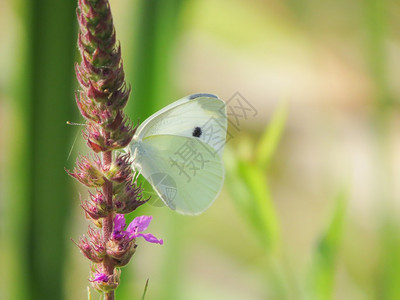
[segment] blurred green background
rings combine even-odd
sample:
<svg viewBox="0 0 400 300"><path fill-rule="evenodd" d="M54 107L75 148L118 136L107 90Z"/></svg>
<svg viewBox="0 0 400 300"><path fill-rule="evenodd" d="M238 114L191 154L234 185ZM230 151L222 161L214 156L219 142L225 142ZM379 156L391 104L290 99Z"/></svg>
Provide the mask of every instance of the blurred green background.
<svg viewBox="0 0 400 300"><path fill-rule="evenodd" d="M400 189L396 181L400 176L400 124L398 104L400 97L400 2L391 0L339 1L296 0L277 1L268 0L111 0L117 36L121 43L127 82L133 87L127 112L134 121L141 120L176 99L195 92L215 93L228 102L228 108L237 109L237 91L243 98L238 102L253 106L252 114L243 115L238 126L231 126L225 152L226 182L220 197L208 211L197 217L182 217L166 209L148 206L139 208L136 214L150 214L155 217L148 231L165 240L163 247L140 242L133 260L123 271L116 299L140 299L147 279L149 283L146 299L178 300L183 299L400 299ZM88 224L79 206L79 196L85 197L87 192L66 175L64 167L71 168L78 154L88 152L76 126L66 126L66 121L82 122L75 105L74 92L77 86L72 67L79 58L76 48L75 1L51 0L1 0L0 8L0 299L86 299L90 265L71 241L86 232Z"/></svg>

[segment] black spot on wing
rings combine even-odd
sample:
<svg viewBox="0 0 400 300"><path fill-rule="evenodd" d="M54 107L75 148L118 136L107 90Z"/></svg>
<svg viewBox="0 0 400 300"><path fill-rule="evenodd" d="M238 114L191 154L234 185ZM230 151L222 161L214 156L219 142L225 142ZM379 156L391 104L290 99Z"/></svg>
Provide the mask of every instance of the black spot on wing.
<svg viewBox="0 0 400 300"><path fill-rule="evenodd" d="M200 137L202 133L202 131L200 127L195 127L192 133L192 136L196 137Z"/></svg>
<svg viewBox="0 0 400 300"><path fill-rule="evenodd" d="M193 94L189 96L188 95L189 100L193 100L200 97L206 97L219 99L217 98L219 97L213 94L203 93L196 93L198 94Z"/></svg>

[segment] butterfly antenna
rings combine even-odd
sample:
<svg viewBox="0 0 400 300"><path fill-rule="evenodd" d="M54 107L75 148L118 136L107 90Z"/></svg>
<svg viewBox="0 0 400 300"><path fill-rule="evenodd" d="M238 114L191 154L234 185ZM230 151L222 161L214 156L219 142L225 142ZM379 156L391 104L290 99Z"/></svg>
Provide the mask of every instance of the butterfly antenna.
<svg viewBox="0 0 400 300"><path fill-rule="evenodd" d="M71 155L73 149L75 145L79 132L80 131L78 131L75 136L74 140L67 157L67 161L68 161ZM67 125L78 126L84 126L87 124L78 123L67 121L66 122Z"/></svg>
<svg viewBox="0 0 400 300"><path fill-rule="evenodd" d="M72 145L71 148L67 157L67 161L68 161L71 155L73 149L75 145L79 132L76 133L78 134L76 134Z"/></svg>
<svg viewBox="0 0 400 300"><path fill-rule="evenodd" d="M66 122L67 125L80 126L84 126L87 124L78 123L67 121Z"/></svg>

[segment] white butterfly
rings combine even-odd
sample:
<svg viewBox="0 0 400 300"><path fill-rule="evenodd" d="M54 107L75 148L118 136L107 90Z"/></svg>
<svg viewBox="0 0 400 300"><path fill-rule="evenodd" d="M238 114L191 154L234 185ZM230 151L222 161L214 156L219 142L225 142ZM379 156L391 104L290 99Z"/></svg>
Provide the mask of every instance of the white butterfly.
<svg viewBox="0 0 400 300"><path fill-rule="evenodd" d="M224 179L224 171L222 157L223 148L225 144L227 127L227 119L225 103L215 95L202 93L190 95L174 102L151 116L142 123L137 130L129 147L133 157L134 168L140 172L152 186L164 203L173 210L186 215L195 215L204 212L214 201L220 193Z"/></svg>

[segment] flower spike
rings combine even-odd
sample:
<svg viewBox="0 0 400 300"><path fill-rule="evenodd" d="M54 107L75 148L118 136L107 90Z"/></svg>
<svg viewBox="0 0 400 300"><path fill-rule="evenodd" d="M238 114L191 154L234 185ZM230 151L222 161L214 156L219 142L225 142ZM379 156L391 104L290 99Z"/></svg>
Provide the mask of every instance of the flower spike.
<svg viewBox="0 0 400 300"><path fill-rule="evenodd" d="M68 174L95 191L91 191L87 200L81 202L86 218L93 222L97 228L89 227L87 235L80 238L77 245L82 253L93 263L89 280L94 288L104 293L104 300L115 300L114 291L119 284L120 272L119 267L126 265L136 251L136 238L143 237L147 242L162 244L162 240L149 233L142 233L149 225L151 217L144 216L136 218L126 229L125 214L130 213L147 201L142 198L142 187L136 183L137 175L131 169L132 160L129 154L115 154L115 150L124 148L131 142L136 129L123 110L127 103L132 88L125 81L120 45L117 41L110 6L108 0L78 0L78 7L76 12L79 28L77 45L81 56L81 61L75 65L75 72L80 88L75 94L75 100L81 114L86 120L85 128L82 132L83 137L91 150L100 155L81 156L72 172L67 170Z"/></svg>

